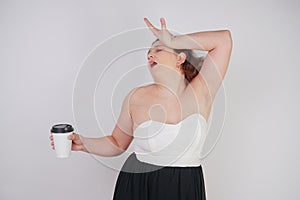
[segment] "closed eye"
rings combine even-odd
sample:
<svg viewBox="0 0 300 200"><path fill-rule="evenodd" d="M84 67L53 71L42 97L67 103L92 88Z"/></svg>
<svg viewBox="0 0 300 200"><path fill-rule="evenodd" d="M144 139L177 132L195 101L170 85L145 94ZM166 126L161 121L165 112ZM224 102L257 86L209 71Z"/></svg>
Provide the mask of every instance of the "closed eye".
<svg viewBox="0 0 300 200"><path fill-rule="evenodd" d="M154 52L158 52L164 50L162 49L155 49ZM148 56L150 52L150 49L147 54ZM149 61L149 58L148 59Z"/></svg>

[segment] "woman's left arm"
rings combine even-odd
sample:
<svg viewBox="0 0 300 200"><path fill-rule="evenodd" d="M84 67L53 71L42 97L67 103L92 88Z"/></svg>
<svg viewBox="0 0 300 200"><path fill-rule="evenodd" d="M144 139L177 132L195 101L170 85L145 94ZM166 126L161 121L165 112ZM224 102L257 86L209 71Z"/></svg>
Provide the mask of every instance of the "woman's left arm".
<svg viewBox="0 0 300 200"><path fill-rule="evenodd" d="M217 47L221 45L225 46L230 46L232 45L231 34L229 30L217 30L215 31L208 31L198 32L187 34L174 36L171 41L170 46L171 48L176 49L188 49L197 50L210 51Z"/></svg>
<svg viewBox="0 0 300 200"><path fill-rule="evenodd" d="M221 85L227 71L230 59L233 44L230 30L218 30L216 31L209 31L192 33L184 35L174 36L172 40L172 47L177 49L188 49L201 50L208 51L201 68L200 73L189 83L195 88L200 87L202 81L204 81L208 90L207 96L209 97L208 101L211 103L213 102L215 97L218 90Z"/></svg>

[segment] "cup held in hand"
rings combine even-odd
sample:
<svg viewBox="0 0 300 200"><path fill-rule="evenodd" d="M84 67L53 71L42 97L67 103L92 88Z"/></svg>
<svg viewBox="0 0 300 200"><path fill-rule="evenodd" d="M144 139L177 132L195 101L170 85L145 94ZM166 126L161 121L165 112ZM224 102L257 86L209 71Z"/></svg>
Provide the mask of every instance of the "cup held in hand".
<svg viewBox="0 0 300 200"><path fill-rule="evenodd" d="M71 125L67 124L55 124L57 125L53 125L51 129L51 132L53 136L53 140L55 148L56 156L58 158L66 158L70 156L72 144L72 140L68 139L68 136L73 134L74 129L73 128Z"/></svg>

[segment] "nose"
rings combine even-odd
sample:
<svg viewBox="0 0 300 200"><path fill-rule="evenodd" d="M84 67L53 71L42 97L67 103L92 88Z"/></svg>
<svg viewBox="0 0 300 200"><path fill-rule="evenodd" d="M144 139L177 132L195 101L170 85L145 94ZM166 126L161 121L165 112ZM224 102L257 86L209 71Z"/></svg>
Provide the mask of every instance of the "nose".
<svg viewBox="0 0 300 200"><path fill-rule="evenodd" d="M148 60L153 59L153 56L150 52L147 57L148 57Z"/></svg>

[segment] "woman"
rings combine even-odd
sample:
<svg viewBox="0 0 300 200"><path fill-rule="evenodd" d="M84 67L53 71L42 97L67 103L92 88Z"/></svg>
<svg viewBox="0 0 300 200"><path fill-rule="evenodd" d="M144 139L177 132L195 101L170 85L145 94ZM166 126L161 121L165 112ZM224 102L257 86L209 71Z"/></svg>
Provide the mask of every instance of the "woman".
<svg viewBox="0 0 300 200"><path fill-rule="evenodd" d="M116 184L113 199L134 200L177 200L194 200L206 200L206 195L202 167L199 156L207 131L207 121L216 94L223 80L228 67L232 48L232 41L230 31L226 30L199 32L184 35L174 36L167 30L165 19L161 18L161 29L154 27L147 18L143 19L157 39L153 43L147 55L148 59L148 66L155 83L133 89L125 98L122 106L120 116L111 136L99 138L86 138L74 133L69 139L72 141L72 150L85 152L103 156L117 156L127 150L133 139L137 139L134 153L129 156L119 174ZM159 127L160 133L147 139L148 143L144 143L146 133ZM207 56L198 58L193 55L192 50L201 50L208 51ZM200 125L194 131L192 127L196 124ZM52 136L50 136L52 147L54 149ZM187 139L192 134L192 138ZM144 127L148 128L146 132Z"/></svg>

